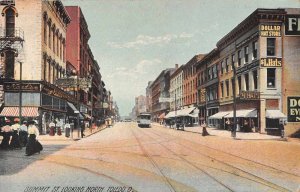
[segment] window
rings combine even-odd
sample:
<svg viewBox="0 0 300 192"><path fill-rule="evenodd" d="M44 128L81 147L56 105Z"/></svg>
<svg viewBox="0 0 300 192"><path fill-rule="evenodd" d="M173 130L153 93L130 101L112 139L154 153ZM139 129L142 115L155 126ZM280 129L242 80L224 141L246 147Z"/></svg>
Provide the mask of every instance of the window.
<svg viewBox="0 0 300 192"><path fill-rule="evenodd" d="M43 59L45 60L43 60L42 73L42 80L45 80L46 76L46 73L47 59L45 55Z"/></svg>
<svg viewBox="0 0 300 192"><path fill-rule="evenodd" d="M255 90L259 89L258 88L258 77L257 70L253 71L252 75L253 74L254 91Z"/></svg>
<svg viewBox="0 0 300 192"><path fill-rule="evenodd" d="M257 58L257 41L256 41L252 43L252 50L253 56L253 60L256 60Z"/></svg>
<svg viewBox="0 0 300 192"><path fill-rule="evenodd" d="M48 47L51 48L51 22L49 22L48 25L48 33L49 31L48 36Z"/></svg>
<svg viewBox="0 0 300 192"><path fill-rule="evenodd" d="M226 74L229 70L229 64L228 59L227 57L225 62L226 66Z"/></svg>
<svg viewBox="0 0 300 192"><path fill-rule="evenodd" d="M47 44L47 17L48 16L44 15L43 23L44 21L43 26L44 24L43 28L44 38L44 43Z"/></svg>
<svg viewBox="0 0 300 192"><path fill-rule="evenodd" d="M238 91L240 94L241 90L241 76L238 76Z"/></svg>
<svg viewBox="0 0 300 192"><path fill-rule="evenodd" d="M215 64L213 67L213 78L217 78L217 66Z"/></svg>
<svg viewBox="0 0 300 192"><path fill-rule="evenodd" d="M225 69L224 62L223 60L221 63L221 74L225 73L224 72L224 67Z"/></svg>
<svg viewBox="0 0 300 192"><path fill-rule="evenodd" d="M241 65L241 58L242 58L241 54L241 50L239 50L238 53L238 67L242 66Z"/></svg>
<svg viewBox="0 0 300 192"><path fill-rule="evenodd" d="M248 63L249 59L249 49L247 45L244 49L244 53L245 63Z"/></svg>
<svg viewBox="0 0 300 192"><path fill-rule="evenodd" d="M12 8L8 8L5 13L6 17L5 19L7 20L5 22L6 26L6 36L9 37L13 37L15 32L15 13L13 9Z"/></svg>
<svg viewBox="0 0 300 192"><path fill-rule="evenodd" d="M249 75L247 74L244 75L245 81L245 90L248 91L249 89Z"/></svg>
<svg viewBox="0 0 300 192"><path fill-rule="evenodd" d="M226 93L227 91L226 96L229 96L229 80L226 80L225 84L226 82Z"/></svg>
<svg viewBox="0 0 300 192"><path fill-rule="evenodd" d="M222 98L224 95L224 85L222 81L220 85L221 89L221 93L220 97Z"/></svg>
<svg viewBox="0 0 300 192"><path fill-rule="evenodd" d="M15 57L15 52L11 50L9 50L5 52L5 77L8 78L14 78L14 73Z"/></svg>
<svg viewBox="0 0 300 192"><path fill-rule="evenodd" d="M231 57L232 68L233 67L235 67L235 57L234 53Z"/></svg>
<svg viewBox="0 0 300 192"><path fill-rule="evenodd" d="M275 40L277 39L273 38L267 38L267 56L275 56Z"/></svg>
<svg viewBox="0 0 300 192"><path fill-rule="evenodd" d="M275 79L276 75L275 77L276 72L276 68L268 68L267 71L267 87L270 88L275 88Z"/></svg>

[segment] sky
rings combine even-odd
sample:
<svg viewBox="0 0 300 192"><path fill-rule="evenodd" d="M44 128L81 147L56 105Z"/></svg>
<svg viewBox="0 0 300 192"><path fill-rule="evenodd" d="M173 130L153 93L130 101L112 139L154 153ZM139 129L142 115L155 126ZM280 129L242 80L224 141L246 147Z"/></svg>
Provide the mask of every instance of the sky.
<svg viewBox="0 0 300 192"><path fill-rule="evenodd" d="M146 94L146 89L148 81L153 81L160 73L164 69L173 67L177 64L181 65L186 63L195 55L209 52L216 47L216 43L249 15L258 8L300 8L300 0L61 0L65 6L80 6L86 20L91 37L88 42L95 58L100 66L100 72L106 85L106 89L111 91L112 95L118 106L121 116L125 116L130 113L134 105L135 97Z"/></svg>

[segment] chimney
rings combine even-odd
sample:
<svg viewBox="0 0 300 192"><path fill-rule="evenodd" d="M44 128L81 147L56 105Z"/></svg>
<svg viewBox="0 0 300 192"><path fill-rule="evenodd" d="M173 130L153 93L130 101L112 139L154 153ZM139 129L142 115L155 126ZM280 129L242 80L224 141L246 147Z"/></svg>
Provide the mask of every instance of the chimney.
<svg viewBox="0 0 300 192"><path fill-rule="evenodd" d="M175 69L178 69L179 64L175 64Z"/></svg>

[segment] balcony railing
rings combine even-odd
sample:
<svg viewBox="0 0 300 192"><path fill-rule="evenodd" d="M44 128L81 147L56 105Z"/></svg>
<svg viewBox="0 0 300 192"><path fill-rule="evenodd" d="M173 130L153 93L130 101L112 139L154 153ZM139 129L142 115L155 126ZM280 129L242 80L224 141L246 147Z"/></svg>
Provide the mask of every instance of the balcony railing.
<svg viewBox="0 0 300 192"><path fill-rule="evenodd" d="M1 40L6 39L13 39L24 40L24 31L20 28L0 28L0 38Z"/></svg>

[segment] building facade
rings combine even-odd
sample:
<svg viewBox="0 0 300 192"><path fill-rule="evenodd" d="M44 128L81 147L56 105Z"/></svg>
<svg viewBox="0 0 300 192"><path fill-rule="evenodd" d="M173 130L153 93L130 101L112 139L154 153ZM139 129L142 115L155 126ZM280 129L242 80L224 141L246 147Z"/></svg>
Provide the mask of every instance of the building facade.
<svg viewBox="0 0 300 192"><path fill-rule="evenodd" d="M179 68L177 63L174 73L171 75L170 80L170 96L172 99L171 103L170 104L170 111L175 111L175 109L180 109L183 105L183 67L185 66L181 65Z"/></svg>
<svg viewBox="0 0 300 192"><path fill-rule="evenodd" d="M164 116L166 112L170 110L170 103L168 102L162 102L161 103L160 98L169 98L170 96L169 90L170 88L170 78L171 74L176 70L173 68L169 68L171 69L166 69L162 71L158 77L154 80L150 87L151 91L151 99L152 105L151 103L152 112L152 116L153 120L157 122L162 121Z"/></svg>
<svg viewBox="0 0 300 192"><path fill-rule="evenodd" d="M207 122L208 124L219 128L220 123L213 119L206 118L217 113L219 110L218 83L219 84L218 74L219 58L219 53L217 49L213 49L212 51L205 56L202 60L198 62L196 68L198 78L198 87L197 85L198 93L198 100L199 116L199 120L200 124Z"/></svg>
<svg viewBox="0 0 300 192"><path fill-rule="evenodd" d="M289 114L291 107L293 112L297 110L297 105L295 105L299 92L300 83L298 74L300 71L297 65L299 65L299 42L300 38L296 22L300 14L300 9L257 9L229 33L217 43L217 47L220 53L219 78L219 99L221 112L228 112L228 114L222 113L223 118L233 118L234 102L236 105L237 128L241 131L258 131L262 133L278 134L280 124L286 122L286 132L288 135L296 131L300 123L296 121L297 113Z"/></svg>
<svg viewBox="0 0 300 192"><path fill-rule="evenodd" d="M1 83L3 87L4 97L3 108L0 115L7 117L35 118L39 121L40 132L45 133L47 129L46 122L52 121L63 122L67 112L67 102L75 101L74 97L61 89L55 85L56 79L64 77L66 72L66 30L67 26L70 22L70 18L61 1L53 1L25 0L23 1L2 1L0 7L2 14L0 21L0 26L4 26L1 30L1 58L2 74ZM23 46L18 46L21 42Z"/></svg>

